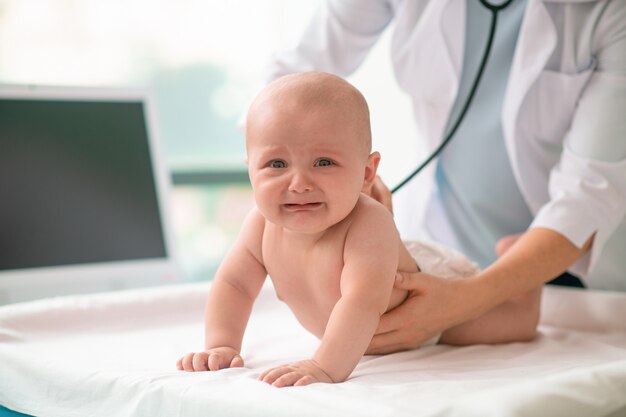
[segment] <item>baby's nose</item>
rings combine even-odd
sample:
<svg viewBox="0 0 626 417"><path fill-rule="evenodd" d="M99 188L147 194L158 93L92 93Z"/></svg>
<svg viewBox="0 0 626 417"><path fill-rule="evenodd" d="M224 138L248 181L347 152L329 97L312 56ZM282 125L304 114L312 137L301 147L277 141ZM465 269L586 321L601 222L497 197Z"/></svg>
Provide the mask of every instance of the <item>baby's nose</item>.
<svg viewBox="0 0 626 417"><path fill-rule="evenodd" d="M305 192L309 192L313 190L313 182L311 178L304 172L298 171L292 175L288 190L292 192L301 193Z"/></svg>

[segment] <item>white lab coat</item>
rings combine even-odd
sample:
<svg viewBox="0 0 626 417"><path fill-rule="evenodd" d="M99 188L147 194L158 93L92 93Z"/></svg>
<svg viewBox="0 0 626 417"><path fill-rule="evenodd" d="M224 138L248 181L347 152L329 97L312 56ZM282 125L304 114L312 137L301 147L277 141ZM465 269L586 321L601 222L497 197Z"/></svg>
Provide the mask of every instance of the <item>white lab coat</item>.
<svg viewBox="0 0 626 417"><path fill-rule="evenodd" d="M591 287L626 291L626 0L599 1L589 0L528 0L503 106L502 121L507 151L518 186L535 219L530 227L546 227L559 232L579 247L595 232L593 249L570 270L579 275ZM347 76L357 68L385 28L394 20L396 24L391 47L394 69L398 83L412 98L418 128L432 150L440 141L458 89L464 48L465 0L329 0L321 7L296 49L278 55L270 72L270 79L294 71L319 70ZM556 48L561 52L557 67L548 68L547 64ZM554 20L548 9L558 10L558 19Z"/></svg>

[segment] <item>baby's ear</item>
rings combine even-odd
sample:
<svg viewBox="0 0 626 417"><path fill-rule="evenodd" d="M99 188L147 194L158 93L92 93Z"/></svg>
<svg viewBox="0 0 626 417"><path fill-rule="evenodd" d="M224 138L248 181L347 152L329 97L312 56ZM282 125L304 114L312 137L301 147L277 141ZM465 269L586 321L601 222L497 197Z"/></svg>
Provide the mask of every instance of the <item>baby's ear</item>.
<svg viewBox="0 0 626 417"><path fill-rule="evenodd" d="M364 181L362 191L366 192L371 189L371 187L376 177L377 170L381 157L379 152L372 152L368 157L367 163L365 168L364 177Z"/></svg>

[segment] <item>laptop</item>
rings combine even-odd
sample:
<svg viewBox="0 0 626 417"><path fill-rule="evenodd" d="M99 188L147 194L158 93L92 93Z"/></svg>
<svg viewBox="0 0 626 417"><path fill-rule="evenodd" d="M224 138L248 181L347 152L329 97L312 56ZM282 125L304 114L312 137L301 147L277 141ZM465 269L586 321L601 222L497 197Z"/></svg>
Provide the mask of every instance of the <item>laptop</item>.
<svg viewBox="0 0 626 417"><path fill-rule="evenodd" d="M137 90L64 88L28 86L0 86L0 304L71 294L105 291L178 282L181 276L175 254L169 217L169 180L160 151L152 104L147 91Z"/></svg>

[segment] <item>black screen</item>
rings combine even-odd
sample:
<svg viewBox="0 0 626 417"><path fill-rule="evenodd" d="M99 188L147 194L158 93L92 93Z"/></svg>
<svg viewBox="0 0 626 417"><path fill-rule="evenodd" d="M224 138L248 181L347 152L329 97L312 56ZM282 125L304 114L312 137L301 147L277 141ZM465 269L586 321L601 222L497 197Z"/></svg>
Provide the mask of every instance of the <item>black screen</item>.
<svg viewBox="0 0 626 417"><path fill-rule="evenodd" d="M142 102L103 102L0 99L0 270L66 265L163 257L166 253Z"/></svg>

